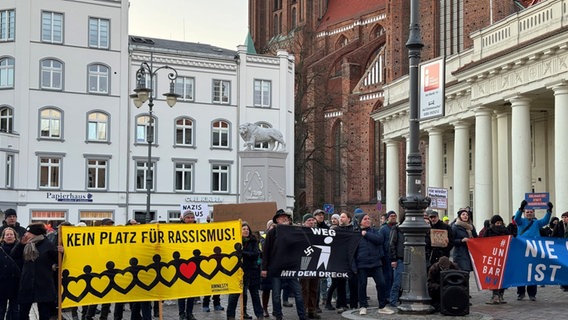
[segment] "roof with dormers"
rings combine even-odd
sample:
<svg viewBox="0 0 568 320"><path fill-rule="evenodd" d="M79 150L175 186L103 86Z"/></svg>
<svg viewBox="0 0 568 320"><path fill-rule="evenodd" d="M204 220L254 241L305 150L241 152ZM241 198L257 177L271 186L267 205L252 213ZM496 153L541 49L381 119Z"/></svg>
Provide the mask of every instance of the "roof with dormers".
<svg viewBox="0 0 568 320"><path fill-rule="evenodd" d="M354 19L374 11L385 8L386 0L329 0L328 5L328 9L322 18L317 30L320 31L324 30L330 26L346 21Z"/></svg>

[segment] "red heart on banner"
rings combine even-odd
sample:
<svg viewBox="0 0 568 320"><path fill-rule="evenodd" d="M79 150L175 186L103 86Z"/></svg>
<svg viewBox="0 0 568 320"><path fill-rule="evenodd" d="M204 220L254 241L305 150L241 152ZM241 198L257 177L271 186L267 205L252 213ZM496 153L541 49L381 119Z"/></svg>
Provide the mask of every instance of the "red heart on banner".
<svg viewBox="0 0 568 320"><path fill-rule="evenodd" d="M180 266L179 270L180 272L185 278L190 279L193 277L197 269L197 264L196 266L195 262L191 262L187 263L182 263Z"/></svg>

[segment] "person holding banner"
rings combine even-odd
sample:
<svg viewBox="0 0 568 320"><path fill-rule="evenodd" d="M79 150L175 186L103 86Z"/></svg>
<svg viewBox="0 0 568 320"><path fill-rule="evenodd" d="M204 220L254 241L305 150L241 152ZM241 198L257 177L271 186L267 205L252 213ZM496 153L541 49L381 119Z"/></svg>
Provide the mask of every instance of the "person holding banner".
<svg viewBox="0 0 568 320"><path fill-rule="evenodd" d="M553 204L550 202L547 203L547 211L543 218L539 219L536 218L534 209L530 208L526 208L527 204L528 204L526 200L522 200L519 208L515 214L514 219L518 229L517 238L540 238L540 229L548 224L550 220L552 212ZM525 296L525 292L528 293L530 301L536 301L537 285L530 285L528 286L521 286L517 287L517 300L523 300ZM524 217L522 217L523 211L524 213Z"/></svg>
<svg viewBox="0 0 568 320"><path fill-rule="evenodd" d="M299 279L294 277L290 278L283 278L279 276L274 276L272 279L272 292L273 314L277 320L281 320L283 319L281 294L283 282L287 282L289 287L290 292L294 295L296 304L296 310L300 320L306 320L304 304ZM274 246L276 242L276 238L279 236L278 231L278 226L268 231L265 242L263 256L261 276L265 279L268 275L268 271L271 267L271 263L275 258L275 254L276 250ZM273 222L278 225L288 224L292 217L286 211L279 209L272 218Z"/></svg>
<svg viewBox="0 0 568 320"><path fill-rule="evenodd" d="M23 259L23 265L19 285L18 300L20 304L20 319L24 320L28 320L31 308L33 303L37 303L39 316L39 320L48 320L52 316L53 306L57 299L57 293L56 286L53 275L54 271L54 265L57 266L58 260L58 254L56 246L46 238L47 229L43 223L32 223L27 227L24 235L21 240L13 249L11 255L14 260Z"/></svg>
<svg viewBox="0 0 568 320"><path fill-rule="evenodd" d="M252 317L248 315L246 310L247 304L247 292L250 292L255 316L259 319L264 319L263 309L261 304L259 295L260 283L260 273L259 262L260 252L257 238L253 235L248 223L242 221L242 240L243 244L242 253L242 268L244 273L243 278L243 319L252 319ZM226 313L227 315L227 320L235 320L236 308L240 295L241 294L230 294Z"/></svg>
<svg viewBox="0 0 568 320"><path fill-rule="evenodd" d="M454 262L458 265L461 270L469 272L473 271L473 269L467 244L467 241L472 238L477 238L477 232L470 218L469 211L466 209L460 209L457 213L457 219L452 227L452 231L454 248L452 256Z"/></svg>
<svg viewBox="0 0 568 320"><path fill-rule="evenodd" d="M184 298L178 299L178 306L179 320L196 320L193 314L194 300L195 300L194 296L189 298ZM191 210L187 210L182 212L181 219L182 223L196 223L195 215Z"/></svg>
<svg viewBox="0 0 568 320"><path fill-rule="evenodd" d="M503 219L500 215L494 215L490 220L490 224L484 233L483 237L492 237L497 236L510 235L509 230L505 227ZM504 299L504 293L505 289L501 288L492 290L492 296L490 300L487 304L505 304L506 302Z"/></svg>

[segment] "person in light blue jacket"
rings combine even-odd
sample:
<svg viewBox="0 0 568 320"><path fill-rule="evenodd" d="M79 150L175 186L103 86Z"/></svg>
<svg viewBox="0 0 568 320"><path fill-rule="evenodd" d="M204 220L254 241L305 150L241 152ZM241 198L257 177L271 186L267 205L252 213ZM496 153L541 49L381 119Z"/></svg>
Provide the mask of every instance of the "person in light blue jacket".
<svg viewBox="0 0 568 320"><path fill-rule="evenodd" d="M527 200L523 200L521 203L519 208L515 214L514 219L518 229L517 238L540 238L540 229L548 224L550 220L552 212L553 204L550 202L547 203L547 211L543 218L537 219L533 208L525 208L527 204ZM529 286L521 286L517 287L517 300L523 300L525 296L525 292L528 293L530 301L536 301L537 285L531 285ZM524 211L524 217L521 215Z"/></svg>

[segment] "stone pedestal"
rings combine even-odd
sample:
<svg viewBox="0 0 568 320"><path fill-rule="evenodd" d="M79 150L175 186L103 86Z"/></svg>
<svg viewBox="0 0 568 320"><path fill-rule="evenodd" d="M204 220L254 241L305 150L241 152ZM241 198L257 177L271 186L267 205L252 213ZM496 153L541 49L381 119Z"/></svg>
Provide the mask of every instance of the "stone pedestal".
<svg viewBox="0 0 568 320"><path fill-rule="evenodd" d="M240 203L261 202L271 202L273 201L277 203L277 208L286 208L286 162L287 152L263 151L252 150L254 151L239 151L240 163L239 181L240 199Z"/></svg>

